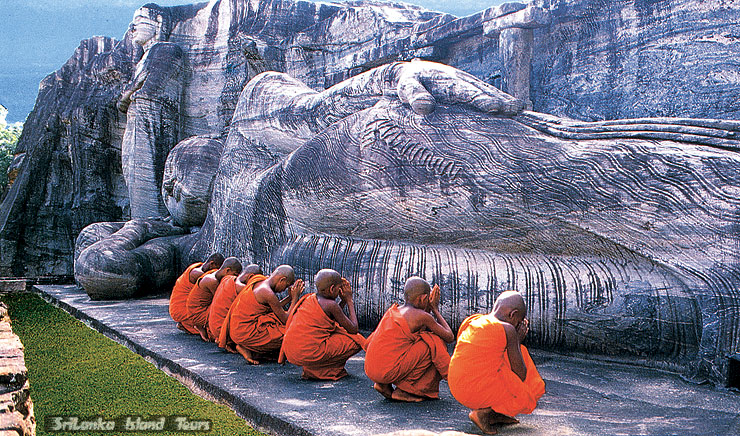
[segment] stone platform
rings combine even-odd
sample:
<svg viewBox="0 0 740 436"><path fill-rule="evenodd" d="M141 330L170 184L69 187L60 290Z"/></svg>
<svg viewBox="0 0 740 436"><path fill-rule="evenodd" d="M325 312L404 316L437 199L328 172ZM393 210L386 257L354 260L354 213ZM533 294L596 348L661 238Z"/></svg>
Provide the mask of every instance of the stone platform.
<svg viewBox="0 0 740 436"><path fill-rule="evenodd" d="M316 382L300 380L300 368L290 365L268 364L250 367L240 356L223 352L214 345L177 330L168 313L168 300L164 297L112 302L92 302L83 291L73 286L35 286L34 291L92 327L137 352L202 396L228 405L255 427L274 435L314 435L337 436L371 435L418 429L436 432L451 431L480 434L467 418L468 411L453 399L445 382L441 384L440 400L413 404L394 403L384 399L372 389L372 383L363 373L364 354L360 353L347 363L349 377L336 382ZM534 350L532 354L545 381L547 392L532 415L519 416L521 424L499 428L500 435L740 435L740 393L690 384L675 375L638 367L582 360Z"/></svg>

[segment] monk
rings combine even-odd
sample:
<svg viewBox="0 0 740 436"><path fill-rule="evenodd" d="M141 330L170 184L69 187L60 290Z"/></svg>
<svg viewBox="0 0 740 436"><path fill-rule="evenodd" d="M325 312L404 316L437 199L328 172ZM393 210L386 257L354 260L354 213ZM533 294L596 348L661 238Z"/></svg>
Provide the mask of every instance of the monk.
<svg viewBox="0 0 740 436"><path fill-rule="evenodd" d="M404 288L405 303L399 307L395 303L384 315L375 331L368 338L366 347L365 370L368 377L375 382L374 388L386 398L406 402L419 402L426 399L439 399L439 381L447 376L450 359L445 343L453 342L455 337L449 325L439 312L440 290L438 284L432 289L427 281L419 277L412 277L406 280Z"/></svg>
<svg viewBox="0 0 740 436"><path fill-rule="evenodd" d="M337 380L348 375L344 367L347 360L364 348L365 338L358 333L358 323L352 298L352 292L349 282L333 269L322 269L315 276L316 293L304 295L291 312L288 320L279 363L284 363L286 357L289 362L303 367L302 377L306 379ZM349 317L343 312L344 307L348 310ZM341 297L341 303L337 304L336 297Z"/></svg>
<svg viewBox="0 0 740 436"><path fill-rule="evenodd" d="M188 322L193 325L202 339L208 343L210 340L207 330L209 308L216 290L219 284L225 277L239 275L242 269L242 265L236 257L230 257L225 259L220 269L205 275L197 280L187 299Z"/></svg>
<svg viewBox="0 0 740 436"><path fill-rule="evenodd" d="M452 395L462 404L470 409L469 418L486 434L497 434L494 425L519 423L513 416L522 413L530 414L545 391L545 386L526 348L522 343L529 329L529 323L526 317L527 310L523 297L516 291L506 291L497 298L492 312L488 315L476 314L465 319L459 329L456 347L450 362L448 381Z"/></svg>
<svg viewBox="0 0 740 436"><path fill-rule="evenodd" d="M202 276L220 268L225 258L219 253L214 253L204 262L197 262L189 266L177 280L171 294L169 302L169 312L172 318L177 324L177 328L186 332L193 334L198 334L198 331L187 320L187 298L196 281Z"/></svg>
<svg viewBox="0 0 740 436"><path fill-rule="evenodd" d="M248 279L243 289L236 297L223 322L218 341L219 347L227 349L233 348L250 364L259 364L261 360L276 360L285 332L285 323L289 317L284 307L290 301L289 311L295 306L304 287L303 280L296 280L293 268L288 265L281 265L274 270L268 278L258 273ZM278 300L277 294L284 292L287 288L288 294L284 299Z"/></svg>
<svg viewBox="0 0 740 436"><path fill-rule="evenodd" d="M228 276L221 280L214 294L213 299L208 312L208 329L209 338L214 342L218 342L218 338L220 334L224 319L225 319L231 306L239 293L246 287L246 283L256 274L263 275L261 267L255 264L250 264L243 270L239 276ZM235 348L227 348L227 351L236 352Z"/></svg>

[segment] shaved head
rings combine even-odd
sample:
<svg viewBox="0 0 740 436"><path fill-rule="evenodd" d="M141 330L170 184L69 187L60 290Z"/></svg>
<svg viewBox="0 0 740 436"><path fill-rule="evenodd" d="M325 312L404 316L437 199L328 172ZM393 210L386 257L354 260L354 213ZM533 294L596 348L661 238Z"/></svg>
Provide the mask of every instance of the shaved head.
<svg viewBox="0 0 740 436"><path fill-rule="evenodd" d="M291 284L295 282L295 273L293 268L289 265L280 265L272 272L272 276L279 277L285 277L288 283Z"/></svg>
<svg viewBox="0 0 740 436"><path fill-rule="evenodd" d="M315 285L318 291L321 292L327 289L333 285L341 283L342 276L336 271L332 269L322 269L316 274L314 279Z"/></svg>
<svg viewBox="0 0 740 436"><path fill-rule="evenodd" d="M429 283L425 280L416 276L414 276L407 279L404 286L404 297L406 302L410 302L417 297L424 294L429 294L431 290Z"/></svg>
<svg viewBox="0 0 740 436"><path fill-rule="evenodd" d="M224 256L219 253L215 253L208 257L208 259L203 263L211 268L208 269L215 268L221 268L222 265L224 261Z"/></svg>
<svg viewBox="0 0 740 436"><path fill-rule="evenodd" d="M495 300L493 311L495 314L502 313L509 314L512 310L517 310L524 316L526 316L527 310L526 305L522 296L519 292L513 291L505 291Z"/></svg>
<svg viewBox="0 0 740 436"><path fill-rule="evenodd" d="M245 267L239 277L240 279L245 278L251 275L258 274L263 274L263 272L260 266L256 264L250 264Z"/></svg>
<svg viewBox="0 0 740 436"><path fill-rule="evenodd" d="M221 269L224 270L228 268L237 273L238 274L242 271L242 266L239 260L235 257L229 257L224 260Z"/></svg>

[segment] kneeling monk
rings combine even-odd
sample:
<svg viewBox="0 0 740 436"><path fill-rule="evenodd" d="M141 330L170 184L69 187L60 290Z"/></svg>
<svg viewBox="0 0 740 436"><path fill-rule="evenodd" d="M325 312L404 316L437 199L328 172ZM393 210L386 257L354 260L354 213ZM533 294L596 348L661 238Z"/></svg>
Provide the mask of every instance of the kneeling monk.
<svg viewBox="0 0 740 436"><path fill-rule="evenodd" d="M521 345L528 331L527 308L521 295L514 291L506 291L497 298L492 313L487 315L475 314L465 319L459 329L457 344L450 363L448 381L452 395L464 406L473 409L468 416L485 434L495 434L496 430L491 426L497 424L511 424L519 422L513 416L522 413L531 413L536 406L538 399L545 393L545 386L525 346Z"/></svg>
<svg viewBox="0 0 740 436"><path fill-rule="evenodd" d="M290 298L290 310L295 306L304 286L302 280L295 280L293 268L287 265L281 265L273 271L269 277L265 277L260 274L256 274L249 279L234 301L222 325L218 343L219 347L227 349L235 349L249 364L259 364L258 358L276 359L282 342L288 314L283 308ZM289 296L279 301L276 295L286 290L289 289Z"/></svg>
<svg viewBox="0 0 740 436"><path fill-rule="evenodd" d="M303 296L290 313L280 358L280 364L286 359L292 363L303 367L302 377L308 379L337 380L347 375L344 365L349 358L364 348L365 338L358 333L358 323L352 298L352 292L349 282L336 271L329 269L323 269L316 274L315 279L317 293ZM346 305L349 317L342 310ZM336 299L340 295L341 303L337 304Z"/></svg>
<svg viewBox="0 0 740 436"><path fill-rule="evenodd" d="M238 277L230 275L221 280L217 288L208 311L208 332L209 338L216 343L220 334L223 323L230 308L237 296L246 286L249 280L257 274L262 278L257 281L263 281L265 278L260 267L255 264L249 264L241 273ZM235 348L228 349L228 351L236 352Z"/></svg>
<svg viewBox="0 0 740 436"><path fill-rule="evenodd" d="M170 295L169 306L169 312L172 318L177 324L177 328L186 332L193 334L199 334L194 326L187 321L188 316L187 311L187 299L190 292L199 278L204 275L220 268L225 258L219 253L215 253L208 258L205 262L198 262L189 266L177 280Z"/></svg>
<svg viewBox="0 0 740 436"><path fill-rule="evenodd" d="M211 342L207 331L208 321L208 312L215 292L219 284L225 277L238 275L242 271L242 266L238 259L234 257L230 257L225 259L220 269L205 275L198 279L190 293L187 300L188 322L194 326L204 341Z"/></svg>
<svg viewBox="0 0 740 436"><path fill-rule="evenodd" d="M449 343L455 340L453 332L439 311L440 291L437 285L431 291L427 281L418 277L411 277L406 282L404 288L405 303L399 307L395 304L385 313L375 331L368 337L366 349L365 370L368 377L375 382L374 388L387 398L400 401L417 402L427 399L435 399L439 397L439 381L447 376L450 359L445 343Z"/></svg>

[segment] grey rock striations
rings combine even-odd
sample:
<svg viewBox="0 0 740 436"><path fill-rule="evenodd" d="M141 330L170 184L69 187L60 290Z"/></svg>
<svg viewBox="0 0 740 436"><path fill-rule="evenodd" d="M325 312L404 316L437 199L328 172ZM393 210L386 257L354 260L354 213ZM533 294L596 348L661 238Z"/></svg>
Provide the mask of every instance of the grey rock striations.
<svg viewBox="0 0 740 436"><path fill-rule="evenodd" d="M283 75L268 72L252 81L245 89L223 152L210 212L194 250L198 257L215 250L265 264L291 263L306 278L321 267L333 267L352 279L364 324L373 325L389 305L401 298L403 282L408 275L422 275L444 287L443 312L455 326L470 313L490 311L496 294L510 288L525 293L533 322L532 341L547 348L617 356L721 380L727 368L726 354L738 352L738 269L736 195L740 123L716 120L622 120L611 123L578 123L530 111L511 117L487 115L439 100L435 112L422 116L394 99L395 94L382 84L398 83L395 69L413 64L382 67L318 94ZM426 84L448 82L438 70L423 79ZM348 97L338 106L332 95L349 95L361 88L363 99ZM316 125L315 120L330 120L337 119L330 125ZM417 101L399 94L400 101Z"/></svg>
<svg viewBox="0 0 740 436"><path fill-rule="evenodd" d="M588 121L638 117L683 117L740 119L740 103L736 97L740 91L737 61L740 51L740 7L736 2L677 0L535 0L550 12L550 24L535 31L532 82L534 108L539 111Z"/></svg>
<svg viewBox="0 0 740 436"><path fill-rule="evenodd" d="M421 274L449 289L443 301L445 315L457 325L467 313L489 310L497 292L511 287L526 293L534 324L532 340L540 346L631 358L720 380L726 372L726 354L738 352L737 69L739 8L734 3L672 1L535 0L533 3L508 3L462 19L396 3L365 1L330 5L288 0L215 0L185 7L160 8L149 4L156 45L169 48L171 62L148 63L127 37L120 44L101 38L85 42L70 63L45 81L16 158L20 171L0 210L1 266L17 275L71 272L72 240L87 223L135 219L135 221L95 224L81 233L75 253L75 276L93 298L122 298L165 289L179 267L216 249L267 265L289 261L306 277L328 265L351 277L361 299L361 317L368 326L400 295L401 283L410 274ZM125 117L114 109L121 95L137 88L137 77L175 72L163 100ZM149 138L122 153L125 133ZM168 129L159 137L147 120L161 115ZM412 57L441 62L468 72L418 62L404 63ZM143 214L128 211L142 194ZM135 188L140 173L150 173L142 190Z"/></svg>
<svg viewBox="0 0 740 436"><path fill-rule="evenodd" d="M461 19L403 4L371 1L329 4L284 0L217 0L163 9L164 40L181 48L185 64L176 141L195 135L226 135L241 90L252 77L266 70L286 72L317 91L389 61L421 58L453 65L526 101L539 111L588 121L631 117L660 116L738 119L737 94L739 83L733 64L740 48L736 37L739 9L733 4L717 5L680 0L599 2L589 0L537 1L533 4L507 3ZM76 144L85 144L95 137L100 145L89 164L87 156L53 165L24 164L19 174L22 182L4 201L0 231L4 249L0 266L7 275L70 274L70 246L80 228L92 222L128 218L128 200L117 165L125 118L111 109L111 100L130 84L139 56L128 38L117 50L113 41L101 45L98 38L83 43L80 53L92 53L115 64L98 72L82 54L76 54L67 66L51 77L77 76L68 80L46 79L35 110L29 118L17 161L49 152L44 143L89 130ZM36 179L72 180L72 187L63 182L65 195L48 195L24 182L33 171ZM90 172L82 168L97 168L106 182L87 182ZM62 115L75 111L86 113L85 117Z"/></svg>
<svg viewBox="0 0 740 436"><path fill-rule="evenodd" d="M212 138L195 136L182 141L170 151L165 165L162 184L162 196L165 205L174 223L186 227L200 227L205 220L213 189L213 183L219 166L223 145L220 140Z"/></svg>
<svg viewBox="0 0 740 436"><path fill-rule="evenodd" d="M14 165L18 166L18 175L0 205L0 270L3 275L25 276L70 274L75 235L88 224L99 221L113 221L122 219L128 202L120 164L120 142L123 121L115 107L120 91L131 78L133 47L129 41L117 42L108 38L96 37L82 42L71 59L59 70L42 80L35 108L29 116L18 144Z"/></svg>

